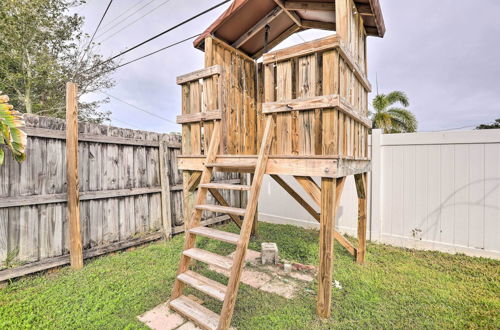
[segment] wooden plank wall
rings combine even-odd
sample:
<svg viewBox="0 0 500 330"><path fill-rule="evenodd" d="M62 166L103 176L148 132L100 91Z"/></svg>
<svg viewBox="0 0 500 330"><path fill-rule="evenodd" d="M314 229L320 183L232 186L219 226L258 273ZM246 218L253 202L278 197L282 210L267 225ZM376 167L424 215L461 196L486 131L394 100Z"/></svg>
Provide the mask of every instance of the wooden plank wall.
<svg viewBox="0 0 500 330"><path fill-rule="evenodd" d="M218 88L219 78L217 74L203 79L195 80L188 82L182 84L182 115L192 115L204 112L217 110L219 106ZM212 120L207 121L203 121L184 123L182 125L182 149L183 155L203 155L208 148L212 134L214 124Z"/></svg>
<svg viewBox="0 0 500 330"><path fill-rule="evenodd" d="M151 236L160 237L155 233L162 233L162 224L159 146L159 141L162 137L167 140L168 149L165 153L170 192L171 221L174 233L180 232L183 224L182 199L182 173L177 170L177 157L180 153L181 139L179 134L161 134L86 123L79 125L80 140L78 145L80 189L80 211L83 246L86 251ZM29 263L68 254L68 223L66 217L65 121L59 119L26 115L28 138L26 162L19 164L12 160L7 152L5 165L0 166L0 271L8 255L16 255L15 264ZM238 174L220 174L216 180L235 183L240 181ZM239 207L240 194L227 192L224 198ZM215 221L216 214L210 218Z"/></svg>
<svg viewBox="0 0 500 330"><path fill-rule="evenodd" d="M257 154L257 134L259 121L257 119L256 91L257 87L256 72L256 65L254 60L220 40L214 37L208 36L205 40L205 67L209 67L215 65L221 65L222 69L221 77L222 81L221 109L222 113L221 126L221 154L242 155Z"/></svg>
<svg viewBox="0 0 500 330"><path fill-rule="evenodd" d="M338 49L330 49L325 51L317 52L303 56L298 56L265 65L265 102L272 102L304 99L315 96L328 95L338 95L345 100L354 111L365 117L367 116L367 103L368 93L340 54ZM312 155L335 156L352 159L363 159L368 157L367 141L369 129L353 118L334 108L329 108L276 113L276 142L273 147L272 154L277 155Z"/></svg>

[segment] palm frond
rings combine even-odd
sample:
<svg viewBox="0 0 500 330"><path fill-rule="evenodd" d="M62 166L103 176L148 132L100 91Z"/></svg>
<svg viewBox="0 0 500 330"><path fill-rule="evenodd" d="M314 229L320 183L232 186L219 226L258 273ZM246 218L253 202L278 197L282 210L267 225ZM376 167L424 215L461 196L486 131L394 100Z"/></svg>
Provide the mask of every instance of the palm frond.
<svg viewBox="0 0 500 330"><path fill-rule="evenodd" d="M392 120L390 115L386 112L379 112L377 113L376 113L373 119L373 123L374 128L378 128L383 130L385 134L386 133L390 133L390 132L392 125Z"/></svg>
<svg viewBox="0 0 500 330"><path fill-rule="evenodd" d="M27 134L19 128L24 127L25 124L21 114L13 109L12 105L8 104L9 98L5 95L0 96L0 145L5 145L12 153L15 159L19 162L24 161L26 157L25 153L25 149L27 141ZM4 151L0 148L0 165L2 165L4 160Z"/></svg>
<svg viewBox="0 0 500 330"><path fill-rule="evenodd" d="M397 122L396 126L403 132L415 132L418 127L418 122L414 114L409 111L405 109L399 108L390 108L387 112L393 119L393 121Z"/></svg>
<svg viewBox="0 0 500 330"><path fill-rule="evenodd" d="M405 92L399 91L394 91L384 96L387 102L387 106L390 106L394 104L399 103L405 107L407 107L411 104L409 104L409 100Z"/></svg>
<svg viewBox="0 0 500 330"><path fill-rule="evenodd" d="M386 96L383 94L379 94L373 99L372 103L373 109L374 107L375 112L379 112L384 111L387 107L388 106Z"/></svg>

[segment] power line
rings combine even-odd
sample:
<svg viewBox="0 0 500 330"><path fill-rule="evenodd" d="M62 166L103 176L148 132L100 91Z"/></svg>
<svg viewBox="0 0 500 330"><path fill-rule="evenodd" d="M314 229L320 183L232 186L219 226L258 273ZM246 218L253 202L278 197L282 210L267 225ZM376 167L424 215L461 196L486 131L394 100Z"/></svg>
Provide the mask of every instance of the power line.
<svg viewBox="0 0 500 330"><path fill-rule="evenodd" d="M84 59L88 52L92 44L92 42L95 36L105 17L113 1L114 0L110 0L93 34L90 40L85 48L81 57L77 62L75 68L76 68L74 73L73 78L76 77L78 69L79 69L80 65Z"/></svg>
<svg viewBox="0 0 500 330"><path fill-rule="evenodd" d="M428 131L420 131L423 132L442 132L458 130L469 128L474 128L478 126L479 125L467 125L469 126L465 126L452 128L438 130Z"/></svg>
<svg viewBox="0 0 500 330"><path fill-rule="evenodd" d="M218 4L182 22L146 40L110 58L99 64L100 65L104 64L113 60L149 42L175 29L201 16L217 8L230 1L232 0L225 0Z"/></svg>
<svg viewBox="0 0 500 330"><path fill-rule="evenodd" d="M170 123L173 124L177 125L177 123L164 117L158 115L147 110L141 108L137 106L127 102L115 96L114 96L102 91L99 92L119 101L136 109L146 113L150 115L165 121Z"/></svg>
<svg viewBox="0 0 500 330"><path fill-rule="evenodd" d="M124 18L101 33L99 34L98 38L102 37L105 34L109 31L113 29L117 26L118 26L124 22L130 17L141 11L141 10L149 5L156 0L151 0L135 11ZM106 26L109 26L109 22L108 25Z"/></svg>
<svg viewBox="0 0 500 330"><path fill-rule="evenodd" d="M82 58L86 55L86 53L90 47L95 36L105 17L113 1L114 0L110 0L106 8L104 13L101 18L90 40Z"/></svg>
<svg viewBox="0 0 500 330"><path fill-rule="evenodd" d="M115 121L129 126L137 129L141 129L140 127L136 126L125 121L114 118L110 118L112 119L108 119L111 123L111 121Z"/></svg>
<svg viewBox="0 0 500 330"><path fill-rule="evenodd" d="M104 72L105 73L109 71L113 71L117 69L137 61L150 56L167 49L185 42L190 40L199 36L201 34L197 34L197 35L192 36L177 42L168 45L157 50L144 55L124 63L117 66L109 70Z"/></svg>
<svg viewBox="0 0 500 330"><path fill-rule="evenodd" d="M102 27L105 28L109 26L119 18L123 16L125 14L139 5L141 5L141 2L144 2L144 0L140 1L138 1L133 5L127 9L119 15L114 18ZM127 17L127 18L131 16L140 10L140 9L128 16ZM152 2L156 0L152 0L148 2L148 5L151 1ZM122 21L119 22L123 22L123 19ZM126 19L125 17L124 21Z"/></svg>
<svg viewBox="0 0 500 330"><path fill-rule="evenodd" d="M139 17L133 21L129 23L117 31L110 35L104 39L99 42L103 42L107 40L124 30L130 27L146 16L150 14L156 10L160 7L166 4L172 0L166 0L157 6L152 9L148 12Z"/></svg>

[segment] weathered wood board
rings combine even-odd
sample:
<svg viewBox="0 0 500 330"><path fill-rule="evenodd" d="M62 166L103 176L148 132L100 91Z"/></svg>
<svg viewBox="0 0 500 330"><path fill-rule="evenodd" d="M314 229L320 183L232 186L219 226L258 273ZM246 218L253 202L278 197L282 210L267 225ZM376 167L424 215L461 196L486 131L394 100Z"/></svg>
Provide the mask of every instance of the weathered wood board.
<svg viewBox="0 0 500 330"><path fill-rule="evenodd" d="M79 133L83 138L78 145L80 192L80 214L82 239L84 250L99 249L163 232L159 142L162 137L167 140L168 149L164 153L169 191L169 197L164 199L170 206L172 232L177 233L179 226L183 224L182 207L182 173L177 168L177 157L181 151L181 136L175 133L163 134L85 123L79 123ZM11 266L34 262L42 262L46 259L67 255L69 251L68 226L66 207L66 188L65 122L59 119L25 115L28 133L27 160L21 164L14 162L6 151L6 163L0 167L0 273L9 255ZM240 192L223 192L224 197L231 205L240 206ZM239 174L223 174L216 175L216 180L232 182L240 181Z"/></svg>

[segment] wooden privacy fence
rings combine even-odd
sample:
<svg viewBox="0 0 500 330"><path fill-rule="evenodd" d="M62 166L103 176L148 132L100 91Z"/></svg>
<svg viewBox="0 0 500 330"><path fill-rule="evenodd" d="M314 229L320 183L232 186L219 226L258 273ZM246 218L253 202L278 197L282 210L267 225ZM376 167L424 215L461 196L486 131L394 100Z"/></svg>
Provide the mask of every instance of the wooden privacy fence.
<svg viewBox="0 0 500 330"><path fill-rule="evenodd" d="M79 135L78 150L79 204L80 226L84 258L90 257L150 241L183 231L182 173L177 170L177 157L181 151L181 137L177 134L163 134L85 123L80 123L78 127ZM4 165L0 167L0 282L15 277L69 263L69 222L67 218L66 127L65 120L29 115L25 115L28 136L27 159L22 165L7 157ZM218 174L214 180L232 183L240 183L239 174ZM235 206L240 206L240 192L223 192L225 199ZM226 220L227 216L215 214L203 221L210 223Z"/></svg>

